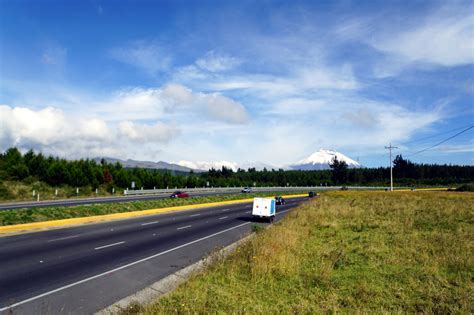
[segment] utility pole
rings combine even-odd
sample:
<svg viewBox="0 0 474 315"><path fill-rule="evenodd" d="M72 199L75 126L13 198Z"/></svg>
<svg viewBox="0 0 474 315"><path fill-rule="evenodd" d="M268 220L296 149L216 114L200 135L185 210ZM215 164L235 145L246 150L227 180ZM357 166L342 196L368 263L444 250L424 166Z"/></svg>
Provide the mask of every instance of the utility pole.
<svg viewBox="0 0 474 315"><path fill-rule="evenodd" d="M392 153L392 149L395 149L399 147L393 147L390 142L390 144L389 147L385 146L385 149L389 149L390 168L390 191L393 191L393 168Z"/></svg>

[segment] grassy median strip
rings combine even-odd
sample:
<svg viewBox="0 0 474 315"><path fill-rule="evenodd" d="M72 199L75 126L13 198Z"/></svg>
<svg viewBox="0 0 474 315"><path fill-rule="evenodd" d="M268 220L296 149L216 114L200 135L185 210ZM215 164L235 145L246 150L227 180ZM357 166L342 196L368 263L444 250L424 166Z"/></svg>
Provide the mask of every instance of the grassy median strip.
<svg viewBox="0 0 474 315"><path fill-rule="evenodd" d="M253 194L239 194L212 196L185 198L172 198L144 201L137 201L114 203L95 204L87 205L50 207L25 209L5 210L0 210L0 226L57 220L75 218L95 216L144 210L207 203L245 199L252 198L258 196L273 196L269 193L255 193ZM290 195L301 194L301 192L279 192L278 195Z"/></svg>
<svg viewBox="0 0 474 315"><path fill-rule="evenodd" d="M208 267L205 272L194 276L170 295L150 305L133 305L125 313L163 314L192 313L253 314L343 312L380 313L386 312L405 313L470 313L474 304L473 276L474 272L474 193L426 192L391 193L387 192L330 192L303 205L271 228L257 231L257 235L230 256Z"/></svg>

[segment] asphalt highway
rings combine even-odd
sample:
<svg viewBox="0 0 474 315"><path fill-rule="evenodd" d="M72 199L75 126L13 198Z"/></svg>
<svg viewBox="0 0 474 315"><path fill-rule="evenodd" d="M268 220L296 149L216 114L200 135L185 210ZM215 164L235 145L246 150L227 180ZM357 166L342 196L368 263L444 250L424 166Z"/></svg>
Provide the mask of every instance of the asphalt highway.
<svg viewBox="0 0 474 315"><path fill-rule="evenodd" d="M143 217L11 236L0 238L0 313L33 314L69 313L90 314L142 289L151 284L199 260L218 247L229 245L249 233L254 222L251 213L251 203L226 205ZM288 211L308 198L288 199L287 205L277 206L277 221Z"/></svg>
<svg viewBox="0 0 474 315"><path fill-rule="evenodd" d="M7 210L27 208L49 207L60 206L71 206L104 203L114 203L121 202L140 201L149 200L168 199L171 193L167 194L145 195L120 196L110 197L84 198L65 199L57 200L34 201L22 202L0 203L0 210ZM226 192L195 192L189 193L190 197L201 196L221 195L232 194L236 194L235 190ZM268 191L258 191L261 192L273 192L270 190Z"/></svg>

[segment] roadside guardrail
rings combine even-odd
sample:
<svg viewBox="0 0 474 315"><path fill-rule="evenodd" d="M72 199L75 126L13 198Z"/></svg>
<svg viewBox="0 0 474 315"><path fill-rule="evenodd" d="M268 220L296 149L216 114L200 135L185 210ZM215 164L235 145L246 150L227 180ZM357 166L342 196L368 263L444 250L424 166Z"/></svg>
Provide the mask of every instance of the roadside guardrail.
<svg viewBox="0 0 474 315"><path fill-rule="evenodd" d="M128 190L124 190L123 194L127 196L136 195L151 195L170 194L176 191L183 191L189 193L219 193L217 192L227 193L234 192L239 193L246 187L216 187L194 188L188 188L186 187L182 188L174 187L176 188L160 189L148 189ZM252 192L266 192L299 191L306 191L315 190L319 191L338 190L345 187L349 190L381 190L388 189L388 187L382 187L350 186L283 186L279 187L251 187ZM410 189L407 187L397 187L397 189Z"/></svg>

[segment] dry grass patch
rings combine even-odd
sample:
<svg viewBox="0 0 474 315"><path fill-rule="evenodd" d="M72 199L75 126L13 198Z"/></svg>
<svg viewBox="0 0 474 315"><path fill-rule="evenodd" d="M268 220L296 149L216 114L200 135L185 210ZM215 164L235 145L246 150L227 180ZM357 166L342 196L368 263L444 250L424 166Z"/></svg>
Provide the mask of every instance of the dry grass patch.
<svg viewBox="0 0 474 315"><path fill-rule="evenodd" d="M383 312L473 313L474 241L474 193L408 192L400 193L378 192L330 192L305 204L269 229L260 232L228 258L209 267L207 271L194 277L168 296L139 310L145 314L218 313L244 314L348 312L378 313Z"/></svg>

